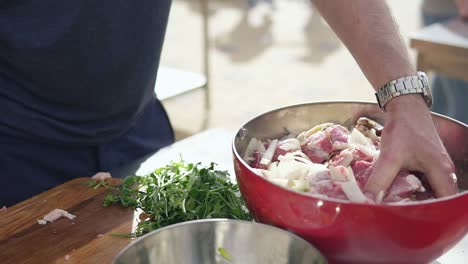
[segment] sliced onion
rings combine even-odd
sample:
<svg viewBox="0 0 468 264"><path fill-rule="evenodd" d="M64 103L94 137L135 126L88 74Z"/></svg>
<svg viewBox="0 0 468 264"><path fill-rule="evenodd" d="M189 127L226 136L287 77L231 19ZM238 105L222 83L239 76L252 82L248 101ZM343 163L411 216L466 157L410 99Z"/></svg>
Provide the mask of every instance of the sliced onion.
<svg viewBox="0 0 468 264"><path fill-rule="evenodd" d="M305 179L308 175L326 170L328 170L325 165L312 163L311 161L302 157L295 155L296 151L291 153L287 153L279 157L279 161L271 164L269 168L272 177L277 178L287 179L294 180Z"/></svg>
<svg viewBox="0 0 468 264"><path fill-rule="evenodd" d="M298 179L300 180L289 180L288 185L288 187L296 191L302 192L306 192L310 191L310 183L303 179Z"/></svg>
<svg viewBox="0 0 468 264"><path fill-rule="evenodd" d="M260 162L260 164L266 165L267 166L270 164L275 152L278 142L278 140L274 139L269 145L269 146L265 152Z"/></svg>
<svg viewBox="0 0 468 264"><path fill-rule="evenodd" d="M331 123L324 123L315 126L308 130L301 133L297 136L297 139L302 143L309 137L315 133L319 131L324 130L329 127L335 124Z"/></svg>
<svg viewBox="0 0 468 264"><path fill-rule="evenodd" d="M288 187L288 184L289 180L287 179L267 179L271 182L274 183L283 187Z"/></svg>
<svg viewBox="0 0 468 264"><path fill-rule="evenodd" d="M279 143L279 148L280 148L286 151L291 151L300 150L301 147L300 144L299 140L295 138L289 138L284 140Z"/></svg>
<svg viewBox="0 0 468 264"><path fill-rule="evenodd" d="M348 149L353 150L354 148L354 146L353 145L348 143L349 142L334 141L336 142L333 142L332 146L334 150L343 150Z"/></svg>
<svg viewBox="0 0 468 264"><path fill-rule="evenodd" d="M252 171L258 175L263 177L267 177L267 174L270 172L267 170L255 168L252 168Z"/></svg>
<svg viewBox="0 0 468 264"><path fill-rule="evenodd" d="M329 166L330 176L333 181L341 182L345 182L348 181L346 174L347 173L345 168L342 166ZM345 174L341 173L344 172Z"/></svg>
<svg viewBox="0 0 468 264"><path fill-rule="evenodd" d="M349 143L364 146L373 146L371 139L370 139L363 134L357 129L353 129L350 135L349 139Z"/></svg>
<svg viewBox="0 0 468 264"><path fill-rule="evenodd" d="M346 176L348 181L351 181L356 182L355 176L353 172L351 167L349 166L347 167L346 168Z"/></svg>
<svg viewBox="0 0 468 264"><path fill-rule="evenodd" d="M362 203L367 201L367 198L363 193L359 187L356 181L349 181L341 183L340 183L343 191L349 200L353 202L358 202Z"/></svg>

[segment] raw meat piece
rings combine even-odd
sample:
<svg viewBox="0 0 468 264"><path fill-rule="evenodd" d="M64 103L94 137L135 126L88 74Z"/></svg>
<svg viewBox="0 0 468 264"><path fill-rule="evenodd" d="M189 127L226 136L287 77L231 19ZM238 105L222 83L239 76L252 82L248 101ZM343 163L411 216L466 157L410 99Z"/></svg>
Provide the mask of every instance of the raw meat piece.
<svg viewBox="0 0 468 264"><path fill-rule="evenodd" d="M327 133L329 134L330 140L332 143L337 142L348 142L349 131L344 127L340 125L335 125L326 129Z"/></svg>
<svg viewBox="0 0 468 264"><path fill-rule="evenodd" d="M316 132L307 138L304 143L301 147L302 151L309 157L311 161L317 163L321 163L327 160L332 152L338 150L333 147L335 142L347 143L348 139L349 133L345 127L338 125L328 126L325 130L323 130Z"/></svg>
<svg viewBox="0 0 468 264"><path fill-rule="evenodd" d="M410 198L413 193L418 192L423 192L424 188L420 180L414 175L404 171L401 171L396 178L388 190L387 194L383 200L385 202L398 202L406 198ZM361 161L356 161L352 166L352 167L356 180L361 188L362 189L364 188L371 174L373 167L373 162Z"/></svg>
<svg viewBox="0 0 468 264"><path fill-rule="evenodd" d="M261 141L254 138L252 138L247 148L245 155L246 159L244 159L248 162L250 166L254 168L258 168L260 167L260 163L262 159L263 155L266 151L265 144L261 142ZM266 167L262 165L262 169L266 169Z"/></svg>
<svg viewBox="0 0 468 264"><path fill-rule="evenodd" d="M343 199L347 199L347 198L340 185L335 183L334 182L331 176L330 171L326 170L327 171L322 171L309 175L306 177L309 182L311 186L311 192L316 193L327 196L332 198Z"/></svg>
<svg viewBox="0 0 468 264"><path fill-rule="evenodd" d="M347 149L343 150L336 155L331 158L329 162L330 165L333 166L344 166L346 167L350 165L354 158L353 156L353 152Z"/></svg>
<svg viewBox="0 0 468 264"><path fill-rule="evenodd" d="M433 193L428 192L428 190L427 190L423 192L417 192L411 195L412 199L416 201L420 201L425 200L435 199L435 197Z"/></svg>
<svg viewBox="0 0 468 264"><path fill-rule="evenodd" d="M278 157L281 156L286 155L284 154L289 153L289 151L282 149L279 145L276 150L272 160L273 162L278 161Z"/></svg>
<svg viewBox="0 0 468 264"><path fill-rule="evenodd" d="M299 140L295 138L289 138L279 142L275 151L272 161L278 161L278 157L286 154L287 153L294 152L301 149L301 145Z"/></svg>
<svg viewBox="0 0 468 264"><path fill-rule="evenodd" d="M352 150L353 160L356 161L366 161L371 162L374 158L371 156L362 151L359 147L355 147L353 151Z"/></svg>
<svg viewBox="0 0 468 264"><path fill-rule="evenodd" d="M332 198L342 199L347 200L347 197L343 191L340 185L334 184L332 180L328 179L329 180L322 180L317 182L313 185L311 189L320 194L325 195Z"/></svg>
<svg viewBox="0 0 468 264"><path fill-rule="evenodd" d="M99 172L97 173L91 177L94 180L101 181L105 181L107 179L112 178L111 174L108 172Z"/></svg>
<svg viewBox="0 0 468 264"><path fill-rule="evenodd" d="M329 156L329 155L333 150L332 144L324 131L318 131L306 139L305 143L301 147L302 151L306 154L312 162L317 163L321 163L325 161Z"/></svg>
<svg viewBox="0 0 468 264"><path fill-rule="evenodd" d="M260 162L261 162L262 154L258 152L254 152L253 155L253 159L250 163L250 166L254 168L259 168ZM264 169L263 167L262 169Z"/></svg>
<svg viewBox="0 0 468 264"><path fill-rule="evenodd" d="M359 118L355 127L357 129L362 133L367 136L373 140L375 139L379 141L380 141L380 137L383 130L383 126L376 122L372 120L365 117L360 117L362 118Z"/></svg>
<svg viewBox="0 0 468 264"><path fill-rule="evenodd" d="M361 188L362 189L363 189L369 178L371 174L373 166L373 163L367 161L359 160L361 161L356 161L351 167L354 173L355 178Z"/></svg>
<svg viewBox="0 0 468 264"><path fill-rule="evenodd" d="M306 178L311 184L315 184L317 182L324 180L330 180L330 174L329 170L324 170L316 172L310 174L306 176Z"/></svg>
<svg viewBox="0 0 468 264"><path fill-rule="evenodd" d="M423 186L421 181L415 176L406 171L400 171L390 187L388 191L386 196L383 201L386 202L398 202L404 199L410 198L412 193L419 192L424 192L425 190Z"/></svg>

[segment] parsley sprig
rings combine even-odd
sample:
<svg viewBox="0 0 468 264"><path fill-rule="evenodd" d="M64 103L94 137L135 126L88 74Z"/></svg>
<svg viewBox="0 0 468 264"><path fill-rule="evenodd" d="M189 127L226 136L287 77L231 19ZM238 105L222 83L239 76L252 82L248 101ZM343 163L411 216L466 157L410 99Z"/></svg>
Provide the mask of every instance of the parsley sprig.
<svg viewBox="0 0 468 264"><path fill-rule="evenodd" d="M112 193L106 196L104 203L105 207L115 203L136 209L141 209L143 213L134 235L139 236L161 227L185 221L210 218L225 218L245 220L252 220L252 217L248 211L242 198L237 184L231 182L228 172L216 170L214 162L209 166L205 167L200 164L177 162L172 161L169 165L159 168L144 176L132 176L125 178L122 184L118 186Z"/></svg>
<svg viewBox="0 0 468 264"><path fill-rule="evenodd" d="M99 189L97 188L103 187L107 189L111 189L112 187L108 182L99 180L91 180L89 181L84 182L81 184L88 186L88 187L92 187L94 189Z"/></svg>

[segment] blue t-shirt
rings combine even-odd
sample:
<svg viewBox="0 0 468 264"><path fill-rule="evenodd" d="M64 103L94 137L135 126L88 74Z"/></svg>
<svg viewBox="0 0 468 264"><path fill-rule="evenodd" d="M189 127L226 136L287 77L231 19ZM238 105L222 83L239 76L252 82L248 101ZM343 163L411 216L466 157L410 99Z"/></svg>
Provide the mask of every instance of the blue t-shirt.
<svg viewBox="0 0 468 264"><path fill-rule="evenodd" d="M55 0L5 0L0 3L0 133L66 144L94 144L108 141L121 135L129 129L148 104L155 101L154 85L170 7L170 0L78 0L71 1ZM166 123L154 125L170 126Z"/></svg>

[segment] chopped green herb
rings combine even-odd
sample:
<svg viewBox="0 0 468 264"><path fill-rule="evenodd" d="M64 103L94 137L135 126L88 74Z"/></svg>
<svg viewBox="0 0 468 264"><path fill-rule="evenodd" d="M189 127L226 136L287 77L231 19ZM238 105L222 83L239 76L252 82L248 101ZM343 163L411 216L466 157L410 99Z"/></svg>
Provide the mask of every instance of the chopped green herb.
<svg viewBox="0 0 468 264"><path fill-rule="evenodd" d="M88 186L89 187L94 187L97 183L97 181L95 180L91 180L83 182L80 184Z"/></svg>
<svg viewBox="0 0 468 264"><path fill-rule="evenodd" d="M112 192L105 197L104 207L116 203L135 209L142 209L144 217L141 217L134 235L139 236L161 227L185 221L210 218L225 218L245 220L252 220L239 191L238 185L231 182L227 171L215 170L215 163L205 168L200 164L187 164L183 162L171 162L168 166L159 168L144 176L132 176L125 178L121 185L117 186Z"/></svg>
<svg viewBox="0 0 468 264"><path fill-rule="evenodd" d="M219 250L218 251L221 256L225 259L231 261L232 259L229 253L222 247L221 247L217 249Z"/></svg>
<svg viewBox="0 0 468 264"><path fill-rule="evenodd" d="M135 236L133 234L129 233L112 233L109 235L117 237L121 237L134 238Z"/></svg>
<svg viewBox="0 0 468 264"><path fill-rule="evenodd" d="M95 180L91 180L89 181L84 182L81 184L94 188L92 189L97 189L101 187L103 187L107 189L110 189L111 187L108 182L99 180L100 181Z"/></svg>

